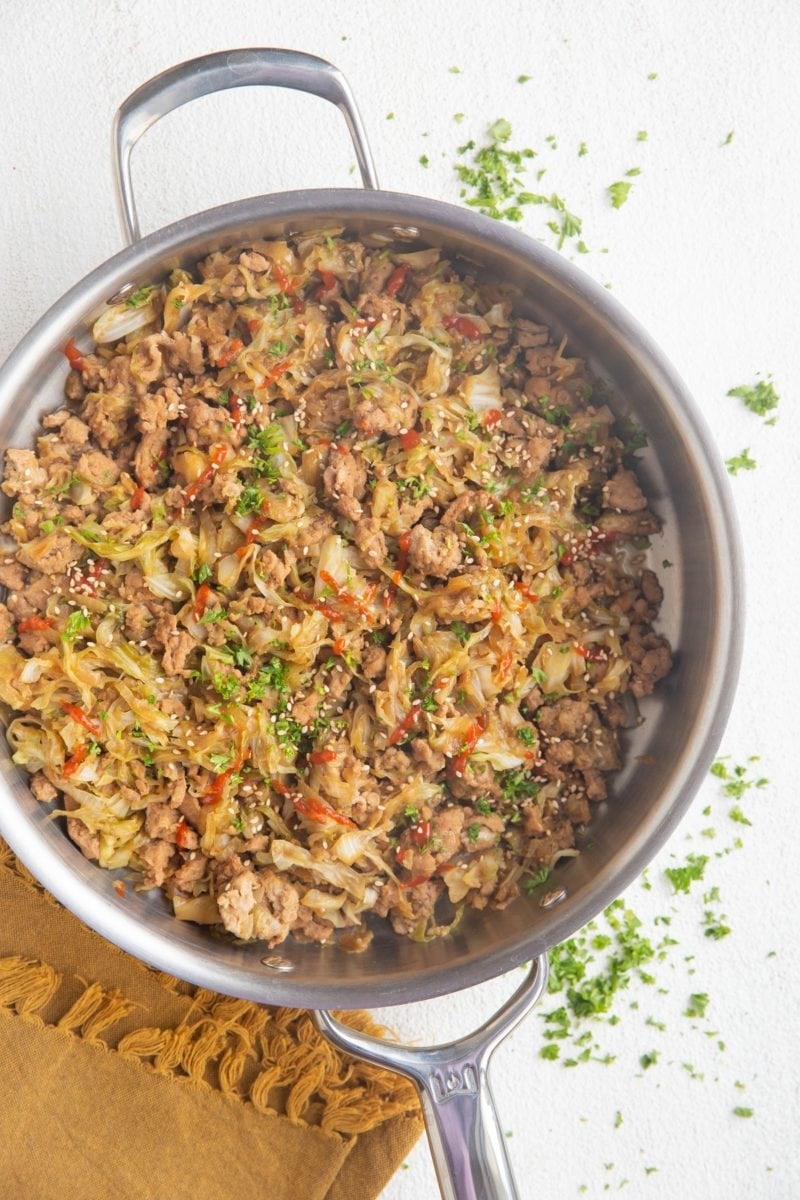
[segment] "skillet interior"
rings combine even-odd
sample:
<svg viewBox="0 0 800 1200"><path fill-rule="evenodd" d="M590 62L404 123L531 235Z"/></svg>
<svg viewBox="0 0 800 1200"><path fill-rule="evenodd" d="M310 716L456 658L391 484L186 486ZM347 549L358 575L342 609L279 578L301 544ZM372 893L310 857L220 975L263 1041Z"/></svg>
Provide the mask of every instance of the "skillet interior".
<svg viewBox="0 0 800 1200"><path fill-rule="evenodd" d="M471 912L449 938L421 945L395 936L381 921L368 952L358 955L289 941L274 955L257 945L238 946L173 918L159 892L116 894L112 883L125 872L105 872L88 862L29 793L25 775L10 763L5 741L0 748L0 831L39 880L90 926L138 957L193 982L257 1001L309 1007L387 1005L441 994L482 981L527 960L571 934L620 893L649 860L676 825L708 767L727 718L738 668L741 586L737 540L726 483L708 434L681 382L648 337L607 293L557 255L516 231L454 206L400 194L325 190L260 197L205 212L159 231L104 264L58 301L25 338L0 373L0 447L31 445L41 415L62 403L66 366L58 348L71 336L81 337L102 303L126 283L149 283L174 266L193 262L214 249L249 239L338 224L358 237L388 236L392 225L416 226L421 244L441 245L449 255L468 259L482 275L503 280L519 288L518 312L543 321L612 386L611 407L640 421L651 440L640 469L649 498L665 523L665 536L654 540L653 559L666 593L659 626L677 649L675 670L642 705L645 724L625 737L625 767L612 781L612 800L596 809L583 855L560 865L551 883L566 896L548 908L538 896L517 901L504 911ZM665 557L675 566L661 570Z"/></svg>

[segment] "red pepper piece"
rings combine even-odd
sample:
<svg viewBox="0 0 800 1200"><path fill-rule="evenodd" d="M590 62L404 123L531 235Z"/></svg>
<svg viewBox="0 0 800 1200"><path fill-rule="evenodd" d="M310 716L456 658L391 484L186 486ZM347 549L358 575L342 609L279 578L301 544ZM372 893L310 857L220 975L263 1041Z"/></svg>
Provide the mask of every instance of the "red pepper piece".
<svg viewBox="0 0 800 1200"><path fill-rule="evenodd" d="M283 269L277 262L273 262L272 267L272 274L282 292L290 296L294 289L291 282Z"/></svg>
<svg viewBox="0 0 800 1200"><path fill-rule="evenodd" d="M212 594L211 589L208 583L204 582L199 586L195 597L193 611L196 620L200 620L203 616Z"/></svg>
<svg viewBox="0 0 800 1200"><path fill-rule="evenodd" d="M202 488L212 477L216 468L220 466L227 456L227 445L221 444L212 449L209 464L194 481L187 486L184 493L184 504L193 500Z"/></svg>
<svg viewBox="0 0 800 1200"><path fill-rule="evenodd" d="M595 662L606 661L607 657L607 653L604 648L596 646L586 646L575 642L573 649L583 658L588 662Z"/></svg>
<svg viewBox="0 0 800 1200"><path fill-rule="evenodd" d="M231 393L229 401L229 408L233 424L239 424L245 419L246 411L246 407L242 399L237 395Z"/></svg>
<svg viewBox="0 0 800 1200"><path fill-rule="evenodd" d="M501 409L493 408L487 411L483 422L486 429L491 429L502 419L504 414Z"/></svg>
<svg viewBox="0 0 800 1200"><path fill-rule="evenodd" d="M521 581L515 581L514 586L517 591L533 602L538 602L539 598L538 594L534 593L528 586Z"/></svg>
<svg viewBox="0 0 800 1200"><path fill-rule="evenodd" d="M262 322L262 318L253 318L248 320L247 324L249 332L253 335L260 329Z"/></svg>
<svg viewBox="0 0 800 1200"><path fill-rule="evenodd" d="M418 432L414 429L410 429L406 433L401 435L400 440L401 446L404 451L411 451L420 444L421 438Z"/></svg>
<svg viewBox="0 0 800 1200"><path fill-rule="evenodd" d="M333 823L350 828L358 828L355 822L339 812L326 802L316 797L310 797L298 796L293 802L296 810L301 816L317 824Z"/></svg>
<svg viewBox="0 0 800 1200"><path fill-rule="evenodd" d="M322 570L320 573L320 577L325 584L334 590L337 598L341 603L353 608L368 621L372 619L371 614L366 606L356 597L339 583L329 572Z"/></svg>
<svg viewBox="0 0 800 1200"><path fill-rule="evenodd" d="M182 818L176 827L175 834L175 840L178 847L182 849L187 848L190 832L190 828L186 820Z"/></svg>
<svg viewBox="0 0 800 1200"><path fill-rule="evenodd" d="M335 275L329 271L320 269L319 273L322 282L315 290L313 297L316 301L322 300L324 296L335 289L337 281Z"/></svg>
<svg viewBox="0 0 800 1200"><path fill-rule="evenodd" d="M242 340L237 338L230 341L227 348L217 357L215 364L217 368L225 368L231 361L244 347Z"/></svg>
<svg viewBox="0 0 800 1200"><path fill-rule="evenodd" d="M130 502L130 507L132 511L140 509L144 500L146 494L145 489L142 485L138 485L132 494Z"/></svg>
<svg viewBox="0 0 800 1200"><path fill-rule="evenodd" d="M115 891L120 898L126 898L126 886L123 880L118 880L114 882L113 887Z"/></svg>
<svg viewBox="0 0 800 1200"><path fill-rule="evenodd" d="M23 619L17 626L17 634L23 634L29 632L41 632L50 629L54 626L55 622L53 618L47 618L37 615L33 615Z"/></svg>
<svg viewBox="0 0 800 1200"><path fill-rule="evenodd" d="M83 356L76 346L74 338L71 338L63 348L63 352L67 358L70 366L73 370L82 371L86 365Z"/></svg>
<svg viewBox="0 0 800 1200"><path fill-rule="evenodd" d="M432 877L429 875L417 875L406 881L399 883L399 887L404 890L416 887L427 882Z"/></svg>
<svg viewBox="0 0 800 1200"><path fill-rule="evenodd" d="M69 758L65 762L62 773L64 777L69 777L76 772L79 767L86 759L88 752L87 744L83 743L77 746Z"/></svg>
<svg viewBox="0 0 800 1200"><path fill-rule="evenodd" d="M84 712L79 706L69 702L61 701L60 706L65 714L92 734L96 739L103 735L101 726Z"/></svg>
<svg viewBox="0 0 800 1200"><path fill-rule="evenodd" d="M409 267L406 263L395 267L388 279L385 288L385 293L391 297L395 297L402 287L409 272Z"/></svg>
<svg viewBox="0 0 800 1200"><path fill-rule="evenodd" d="M416 721L422 708L421 701L414 701L411 706L408 712L398 725L390 734L388 738L388 745L393 746L404 740L406 736Z"/></svg>
<svg viewBox="0 0 800 1200"><path fill-rule="evenodd" d="M345 653L345 642L343 638L340 637L335 639L332 645L332 650L334 655L341 656Z"/></svg>
<svg viewBox="0 0 800 1200"><path fill-rule="evenodd" d="M477 341L481 339L483 335L480 329L469 317L461 315L455 315L445 319L443 323L446 328L452 330L460 336L469 340Z"/></svg>
<svg viewBox="0 0 800 1200"><path fill-rule="evenodd" d="M239 771L244 763L249 757L249 751L244 751L231 767L216 776L208 792L201 797L199 803L203 806L217 805L222 799L227 783L234 774Z"/></svg>
<svg viewBox="0 0 800 1200"><path fill-rule="evenodd" d="M509 672L513 661L513 656L511 651L507 649L502 655L499 662L497 678L500 680L504 679Z"/></svg>
<svg viewBox="0 0 800 1200"><path fill-rule="evenodd" d="M481 714L468 730L461 752L448 762L448 771L458 776L463 775L468 760L485 730L488 724L488 718L485 714Z"/></svg>
<svg viewBox="0 0 800 1200"><path fill-rule="evenodd" d="M336 757L336 752L330 749L321 749L313 751L308 754L308 762L312 764L322 764L334 761Z"/></svg>
<svg viewBox="0 0 800 1200"><path fill-rule="evenodd" d="M432 826L430 820L420 820L411 827L409 834L411 842L418 847L422 847L430 841L432 834Z"/></svg>

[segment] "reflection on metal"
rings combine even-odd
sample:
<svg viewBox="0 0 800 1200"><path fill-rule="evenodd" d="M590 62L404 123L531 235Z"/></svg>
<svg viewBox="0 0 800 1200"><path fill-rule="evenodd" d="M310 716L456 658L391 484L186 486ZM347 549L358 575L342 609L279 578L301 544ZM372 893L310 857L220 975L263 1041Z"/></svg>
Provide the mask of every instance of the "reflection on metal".
<svg viewBox="0 0 800 1200"><path fill-rule="evenodd" d="M279 955L270 955L260 959L263 965L273 970L281 972L289 972L294 970L294 964L289 960Z"/></svg>
<svg viewBox="0 0 800 1200"><path fill-rule="evenodd" d="M552 889L545 894L540 901L540 907L546 909L553 907L563 901L567 896L567 891L566 887L561 887L556 889Z"/></svg>

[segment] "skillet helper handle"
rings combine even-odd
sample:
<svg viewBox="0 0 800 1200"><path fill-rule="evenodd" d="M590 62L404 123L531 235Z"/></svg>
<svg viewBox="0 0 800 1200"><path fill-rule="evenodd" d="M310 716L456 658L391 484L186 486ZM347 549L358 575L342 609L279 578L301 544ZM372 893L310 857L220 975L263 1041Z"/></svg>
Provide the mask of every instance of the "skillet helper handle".
<svg viewBox="0 0 800 1200"><path fill-rule="evenodd" d="M129 245L141 238L130 172L131 153L138 140L154 123L174 109L202 96L231 88L256 85L288 88L314 94L334 104L343 115L353 144L363 184L366 188L377 189L378 182L364 127L347 81L337 68L322 58L297 51L273 48L253 48L219 52L199 57L164 71L141 86L124 101L115 115L113 130L113 148L116 186L122 224Z"/></svg>
<svg viewBox="0 0 800 1200"><path fill-rule="evenodd" d="M471 1035L452 1043L428 1047L414 1047L383 1041L355 1031L325 1010L314 1013L318 1027L340 1050L404 1075L414 1082L419 1092L426 1128L443 1200L519 1200L487 1077L488 1062L496 1046L528 1013L543 994L547 977L547 958L543 955L534 961L526 979L498 1013Z"/></svg>

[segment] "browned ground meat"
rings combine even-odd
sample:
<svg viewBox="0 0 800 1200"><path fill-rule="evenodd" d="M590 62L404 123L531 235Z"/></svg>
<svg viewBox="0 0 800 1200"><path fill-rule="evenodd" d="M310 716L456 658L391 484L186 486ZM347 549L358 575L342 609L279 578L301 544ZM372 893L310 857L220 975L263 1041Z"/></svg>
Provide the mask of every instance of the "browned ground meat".
<svg viewBox="0 0 800 1200"><path fill-rule="evenodd" d="M422 937L440 932L440 900L479 909L507 904L574 842L598 803L615 803L610 783L638 708L672 666L670 643L654 629L664 593L640 542L661 530L608 405L593 401L591 375L540 323L517 317L503 287L484 287L436 254L422 262L333 235L220 250L147 293L148 323L115 343L98 345L65 380L67 406L45 416L34 447L7 450L2 488L10 503L0 567L0 639L4 657L0 701L35 798L67 814L67 832L83 854L105 866L129 865L180 909L190 899L232 936L277 945L290 934L323 944L342 932L362 948L364 913L387 917L397 932ZM475 377L495 377L497 410L471 405ZM48 738L49 759L41 771L40 737Z"/></svg>

